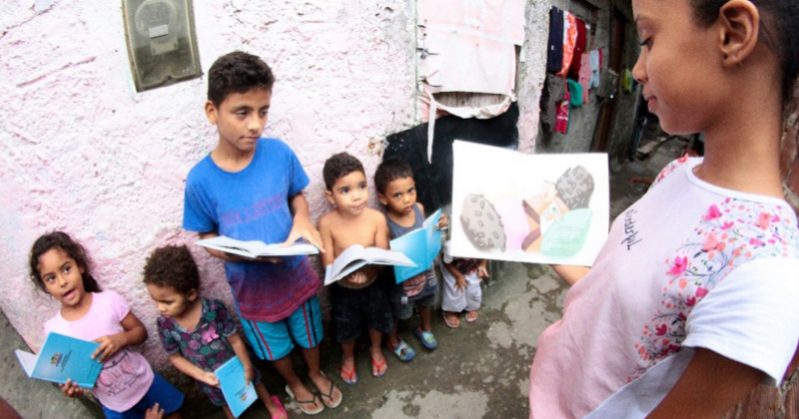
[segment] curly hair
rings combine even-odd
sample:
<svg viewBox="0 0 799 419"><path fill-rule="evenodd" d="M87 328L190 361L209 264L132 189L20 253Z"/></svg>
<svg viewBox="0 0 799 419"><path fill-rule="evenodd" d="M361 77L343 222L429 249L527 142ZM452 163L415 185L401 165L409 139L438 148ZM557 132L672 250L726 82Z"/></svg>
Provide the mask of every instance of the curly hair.
<svg viewBox="0 0 799 419"><path fill-rule="evenodd" d="M33 244L29 257L30 278L39 289L46 292L46 289L41 277L39 270L39 260L41 256L50 250L55 249L60 249L73 259L79 268L83 271L81 275L84 288L86 292L100 292L101 288L90 272L92 263L85 250L82 245L70 237L68 234L61 231L54 231L41 236Z"/></svg>
<svg viewBox="0 0 799 419"><path fill-rule="evenodd" d="M244 93L254 89L262 89L271 90L275 80L271 69L264 61L257 56L240 51L235 51L219 57L212 65L208 74L208 88L207 97L217 108L230 93Z"/></svg>
<svg viewBox="0 0 799 419"><path fill-rule="evenodd" d="M398 179L410 177L413 178L413 172L409 164L403 160L398 158L388 158L379 165L374 176L374 180L376 188L379 193L385 193L387 187L390 182Z"/></svg>
<svg viewBox="0 0 799 419"><path fill-rule="evenodd" d="M178 292L185 295L193 290L199 291L200 284L198 268L188 248L184 245L177 246L169 245L155 249L147 259L144 267L143 280L144 284L152 284L161 287L169 286L173 288Z"/></svg>
<svg viewBox="0 0 799 419"><path fill-rule="evenodd" d="M336 181L341 178L353 172L359 171L365 175L365 172L362 164L357 158L345 152L341 152L333 155L325 161L323 169L323 177L327 191L331 191Z"/></svg>

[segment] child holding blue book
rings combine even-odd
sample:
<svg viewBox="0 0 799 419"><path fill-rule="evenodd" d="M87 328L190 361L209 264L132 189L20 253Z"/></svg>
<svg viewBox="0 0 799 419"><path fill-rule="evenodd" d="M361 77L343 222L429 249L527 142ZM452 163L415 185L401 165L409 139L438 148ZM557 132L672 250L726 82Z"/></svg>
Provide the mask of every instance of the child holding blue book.
<svg viewBox="0 0 799 419"><path fill-rule="evenodd" d="M178 411L184 400L183 394L153 370L143 355L128 348L146 341L147 331L140 321L130 310L124 299L114 291L102 291L90 271L89 258L82 246L65 233L57 231L41 236L34 243L29 257L30 275L35 285L61 303L61 308L57 314L45 323L45 333L54 332L79 339L98 342L99 346L93 356L103 363L103 368L91 391L99 402L106 418L141 418L154 410L162 411L169 418L179 417ZM84 390L68 379L60 388L69 398L83 394Z"/></svg>
<svg viewBox="0 0 799 419"><path fill-rule="evenodd" d="M407 163L399 159L393 158L384 161L378 166L374 178L379 201L386 209L386 216L391 240L423 226L425 219L424 208L417 201L416 189L412 170ZM430 269L391 287L389 298L393 308L395 319L406 320L412 317L415 308L419 311L420 324L414 333L424 347L429 350L436 350L438 343L432 331L431 317L438 285L434 269ZM403 362L409 362L415 358L416 353L398 334L398 321L395 321L395 326L389 335L387 344L389 349ZM442 214L437 227L442 228L448 226L448 218Z"/></svg>
<svg viewBox="0 0 799 419"><path fill-rule="evenodd" d="M245 380L254 382L256 392L273 419L286 419L288 415L279 398L269 394L264 384L260 382L258 372L253 366L244 343L224 304L220 301L199 297L200 282L198 269L190 252L185 246L165 246L155 250L147 260L144 269L144 282L150 295L155 302L160 314L157 320L159 338L173 366L183 373L194 379L200 389L214 405L222 407L229 419L234 417L223 396L219 380L213 371L236 355L244 366Z"/></svg>

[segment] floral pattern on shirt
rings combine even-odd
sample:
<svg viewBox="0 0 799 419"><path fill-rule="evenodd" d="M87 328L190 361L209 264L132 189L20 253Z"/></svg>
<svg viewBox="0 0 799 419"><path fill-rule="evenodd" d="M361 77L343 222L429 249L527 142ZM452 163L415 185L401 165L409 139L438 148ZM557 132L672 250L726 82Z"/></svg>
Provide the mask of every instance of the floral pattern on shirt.
<svg viewBox="0 0 799 419"><path fill-rule="evenodd" d="M206 371L213 371L236 354L226 338L236 333L237 329L224 304L218 300L211 300L203 298L201 319L193 330L187 330L182 327L172 318L160 316L157 321L159 337L163 347L168 354L172 355L178 353L195 365ZM224 398L219 389L197 381L200 388L215 405L225 405Z"/></svg>
<svg viewBox="0 0 799 419"><path fill-rule="evenodd" d="M791 211L787 206L730 198L726 198L721 202L710 205L700 218L698 226L694 230L694 239L690 240L677 249L673 257L664 260L665 282L661 290L662 298L656 314L644 325L640 339L635 345L639 360L636 370L628 379L628 383L641 376L649 367L679 350L682 342L686 337L686 321L693 308L734 269L746 262L762 257L785 257L794 256L797 240L796 229L790 225Z"/></svg>

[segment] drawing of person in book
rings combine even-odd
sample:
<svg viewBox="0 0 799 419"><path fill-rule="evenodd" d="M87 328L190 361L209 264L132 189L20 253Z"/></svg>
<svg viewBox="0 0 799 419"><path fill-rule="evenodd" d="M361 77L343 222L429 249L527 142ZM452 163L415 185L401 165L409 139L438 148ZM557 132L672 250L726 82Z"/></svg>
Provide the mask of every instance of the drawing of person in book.
<svg viewBox="0 0 799 419"><path fill-rule="evenodd" d="M540 253L545 256L560 257L571 257L582 248L588 233L591 222L591 211L588 207L594 188L593 176L583 166L576 166L566 170L555 182L545 182L540 192L528 199L524 199L521 204L529 226L529 232L522 243L522 251Z"/></svg>

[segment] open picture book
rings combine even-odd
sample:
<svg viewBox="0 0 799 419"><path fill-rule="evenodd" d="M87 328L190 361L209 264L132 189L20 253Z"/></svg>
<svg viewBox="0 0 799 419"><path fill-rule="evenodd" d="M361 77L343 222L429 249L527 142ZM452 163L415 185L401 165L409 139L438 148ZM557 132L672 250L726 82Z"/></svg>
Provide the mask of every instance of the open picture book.
<svg viewBox="0 0 799 419"><path fill-rule="evenodd" d="M214 371L219 381L219 385L228 406L234 417L239 417L249 406L253 404L258 397L252 382L245 380L245 373L243 365L237 356L233 356Z"/></svg>
<svg viewBox="0 0 799 419"><path fill-rule="evenodd" d="M96 342L87 341L51 332L47 336L41 349L37 355L17 348L15 353L25 373L32 378L63 384L69 379L80 387L88 389L93 388L102 368L102 363L91 356L100 344Z"/></svg>
<svg viewBox="0 0 799 419"><path fill-rule="evenodd" d="M197 245L208 248L253 259L260 257L279 257L318 254L318 248L308 243L300 242L287 246L284 246L279 243L267 244L261 241L255 240L246 241L238 240L225 236L218 236L212 238L200 240L196 242Z"/></svg>
<svg viewBox="0 0 799 419"><path fill-rule="evenodd" d="M367 265L386 265L415 266L414 262L401 252L373 247L365 247L357 244L349 247L336 258L333 263L326 267L325 278L325 285L331 284L346 277L361 268Z"/></svg>
<svg viewBox="0 0 799 419"><path fill-rule="evenodd" d="M432 268L434 262L442 247L442 233L438 226L442 211L439 209L426 219L421 227L405 234L390 241L390 249L401 252L414 262L415 266L394 266L394 270L396 283L401 283L422 273Z"/></svg>

